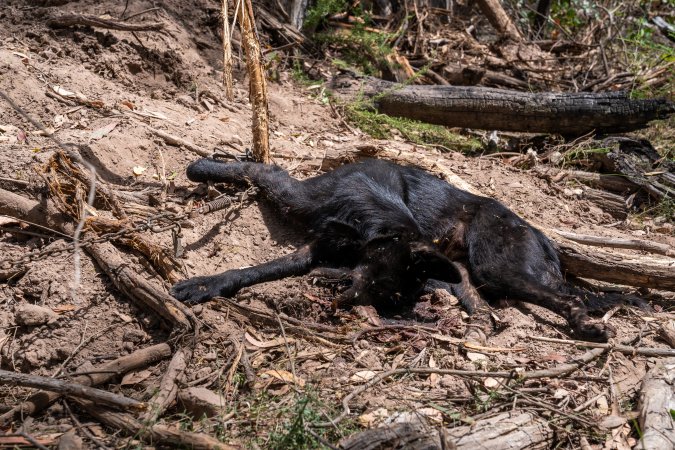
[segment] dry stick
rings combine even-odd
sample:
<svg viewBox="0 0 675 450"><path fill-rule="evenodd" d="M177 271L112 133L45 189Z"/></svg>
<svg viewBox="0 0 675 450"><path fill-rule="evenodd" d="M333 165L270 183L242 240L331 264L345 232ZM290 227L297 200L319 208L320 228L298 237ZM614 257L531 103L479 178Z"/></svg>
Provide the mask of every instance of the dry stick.
<svg viewBox="0 0 675 450"><path fill-rule="evenodd" d="M154 423L163 413L170 404L175 400L178 390L178 383L181 382L185 374L185 370L188 362L191 357L192 351L185 348L180 348L175 353L161 381L158 393L148 404L148 409L141 421L148 423Z"/></svg>
<svg viewBox="0 0 675 450"><path fill-rule="evenodd" d="M82 424L73 413L67 401L63 401L63 405L66 411L75 425L78 429L82 433L95 444L100 448L104 450L110 450L110 447L107 446L100 440L95 436L85 427Z"/></svg>
<svg viewBox="0 0 675 450"><path fill-rule="evenodd" d="M255 161L270 164L269 135L269 117L266 80L263 69L263 61L261 49L255 29L254 15L251 0L243 0L239 14L239 19L242 36L242 42L247 59L246 63L250 81L249 88L249 96L252 106L252 130L253 140L252 151Z"/></svg>
<svg viewBox="0 0 675 450"><path fill-rule="evenodd" d="M225 89L226 98L230 101L234 101L232 66L233 66L232 59L232 55L230 37L230 31L228 13L228 0L222 0L223 32L223 82Z"/></svg>
<svg viewBox="0 0 675 450"><path fill-rule="evenodd" d="M374 377L364 384L355 389L342 399L343 410L337 417L329 421L316 424L317 427L327 427L334 426L342 420L350 413L349 406L349 402L356 396L389 377L401 374L429 374L450 375L470 377L517 378L523 380L552 377L558 377L566 375L578 369L609 350L605 348L591 350L576 358L572 362L559 365L549 369L519 372L513 371L501 371L497 372L461 370L453 369L419 368L393 369L382 373Z"/></svg>
<svg viewBox="0 0 675 450"><path fill-rule="evenodd" d="M96 16L75 14L68 14L52 18L46 21L48 26L55 28L75 26L82 25L106 29L110 29L122 31L158 31L164 28L164 24L160 22L156 22L136 24L130 24L118 21L107 19L102 19Z"/></svg>
<svg viewBox="0 0 675 450"><path fill-rule="evenodd" d="M601 237L567 232L555 229L554 232L572 241L587 245L594 246L629 249L637 250L660 254L668 256L675 257L675 251L668 245L650 241L635 239L625 239Z"/></svg>
<svg viewBox="0 0 675 450"><path fill-rule="evenodd" d="M637 355L655 357L671 357L675 356L675 349L664 349L641 347L634 347L623 345L618 345L607 343L588 342L575 340L552 338L536 336L530 336L530 339L539 341L564 344L574 345L577 347L581 347L601 349L609 349L627 355Z"/></svg>
<svg viewBox="0 0 675 450"><path fill-rule="evenodd" d="M160 130L150 127L144 124L147 129L154 134L164 140L167 144L175 146L181 146L199 155L205 157L210 157L213 153L206 150L188 141Z"/></svg>
<svg viewBox="0 0 675 450"><path fill-rule="evenodd" d="M135 418L128 414L105 410L92 402L75 399L76 403L84 408L86 412L101 422L114 429L121 429L129 435L137 436L143 440L154 445L163 444L172 448L184 448L209 450L213 449L230 450L237 449L206 434L181 431L177 428L160 425L149 426L136 420Z"/></svg>
<svg viewBox="0 0 675 450"><path fill-rule="evenodd" d="M160 343L137 351L96 367L96 373L75 376L71 381L86 386L93 386L106 383L116 376L151 365L171 355L171 347L165 343ZM4 426L8 421L20 416L37 414L59 398L61 394L56 392L48 391L40 391L30 396L27 400L0 416L0 426Z"/></svg>
<svg viewBox="0 0 675 450"><path fill-rule="evenodd" d="M126 409L137 409L141 410L146 408L145 403L116 394L79 384L52 378L0 370L0 384L10 384L20 386L38 388L47 390L70 396L81 397Z"/></svg>

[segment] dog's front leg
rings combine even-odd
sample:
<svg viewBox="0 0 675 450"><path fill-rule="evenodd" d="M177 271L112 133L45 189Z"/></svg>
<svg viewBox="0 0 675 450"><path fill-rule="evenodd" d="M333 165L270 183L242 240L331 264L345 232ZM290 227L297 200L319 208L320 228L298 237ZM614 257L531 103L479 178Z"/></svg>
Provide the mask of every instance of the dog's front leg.
<svg viewBox="0 0 675 450"><path fill-rule="evenodd" d="M219 296L228 297L233 295L242 288L264 282L276 280L290 276L306 274L316 265L313 245L306 245L293 253L259 265L242 269L229 270L218 275L194 277L180 282L174 285L171 291L172 296L185 303L200 303Z"/></svg>

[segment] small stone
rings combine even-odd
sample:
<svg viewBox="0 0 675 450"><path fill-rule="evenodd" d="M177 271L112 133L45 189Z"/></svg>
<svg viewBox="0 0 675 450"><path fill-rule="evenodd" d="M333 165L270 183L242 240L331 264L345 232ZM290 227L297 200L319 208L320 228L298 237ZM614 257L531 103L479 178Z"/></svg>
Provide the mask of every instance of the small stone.
<svg viewBox="0 0 675 450"><path fill-rule="evenodd" d="M15 321L17 325L28 326L37 326L46 324L55 321L59 316L49 308L31 304L25 304L18 307L15 311Z"/></svg>
<svg viewBox="0 0 675 450"><path fill-rule="evenodd" d="M225 398L208 389L199 387L191 387L178 392L178 403L183 407L185 411L191 414L194 418L198 419L204 416L211 417L217 415L224 409Z"/></svg>
<svg viewBox="0 0 675 450"><path fill-rule="evenodd" d="M204 360L209 361L215 361L217 358L217 354L215 351L211 351L211 352L206 353L203 357Z"/></svg>

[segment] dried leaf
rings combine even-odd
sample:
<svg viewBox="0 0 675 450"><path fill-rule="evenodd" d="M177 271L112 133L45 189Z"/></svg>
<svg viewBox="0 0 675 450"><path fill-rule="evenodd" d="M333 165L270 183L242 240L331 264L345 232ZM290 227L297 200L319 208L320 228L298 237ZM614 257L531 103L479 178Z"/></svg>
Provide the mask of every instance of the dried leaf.
<svg viewBox="0 0 675 450"><path fill-rule="evenodd" d="M70 304L65 304L67 305L62 305L52 308L51 308L55 313L60 314L66 312L77 310L78 308L77 306Z"/></svg>
<svg viewBox="0 0 675 450"><path fill-rule="evenodd" d="M131 372L126 374L121 381L122 386L128 385L132 385L137 384L149 378L153 373L149 370L143 370L138 372Z"/></svg>
<svg viewBox="0 0 675 450"><path fill-rule="evenodd" d="M551 353L544 356L540 358L545 361L552 361L562 363L564 363L567 359L565 356L557 353Z"/></svg>
<svg viewBox="0 0 675 450"><path fill-rule="evenodd" d="M292 373L282 370L267 370L260 373L259 374L260 377L272 377L278 380L290 383L294 383L300 387L304 387L306 383L304 379L298 377L294 377Z"/></svg>
<svg viewBox="0 0 675 450"><path fill-rule="evenodd" d="M367 370L363 370L365 371L360 371L355 373L351 378L350 376L350 381L355 382L366 382L368 381L377 375L377 373L373 371Z"/></svg>
<svg viewBox="0 0 675 450"><path fill-rule="evenodd" d="M93 132L92 133L90 137L91 140L97 140L102 138L107 135L115 129L119 123L120 122L112 122L98 129Z"/></svg>
<svg viewBox="0 0 675 450"><path fill-rule="evenodd" d="M246 341L254 347L261 348L271 348L295 342L294 338L289 338L285 339L282 337L268 341L262 342L254 337L250 334L247 331L244 336Z"/></svg>
<svg viewBox="0 0 675 450"><path fill-rule="evenodd" d="M363 427L370 428L380 423L389 416L389 414L386 408L379 408L373 411L365 413L358 417L358 421Z"/></svg>
<svg viewBox="0 0 675 450"><path fill-rule="evenodd" d="M147 169L146 167L140 166L134 166L132 170L133 170L133 174L136 176L139 176L143 174Z"/></svg>

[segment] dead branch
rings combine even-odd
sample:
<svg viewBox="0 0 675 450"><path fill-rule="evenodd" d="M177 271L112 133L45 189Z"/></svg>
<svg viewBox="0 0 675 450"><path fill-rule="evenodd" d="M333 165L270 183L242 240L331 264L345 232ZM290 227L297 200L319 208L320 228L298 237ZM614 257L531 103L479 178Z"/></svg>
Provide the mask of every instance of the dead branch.
<svg viewBox="0 0 675 450"><path fill-rule="evenodd" d="M154 445L163 444L172 447L211 450L234 450L237 448L221 442L207 434L181 431L180 429L157 424L148 426L147 424L138 421L128 414L106 410L92 402L80 400L75 400L86 412L101 422L114 429L119 429L132 436L137 436L143 440Z"/></svg>
<svg viewBox="0 0 675 450"><path fill-rule="evenodd" d="M550 369L546 369L533 371L522 371L518 372L514 371L478 371L451 369L425 368L409 368L393 369L382 373L372 378L365 383L356 388L342 400L343 411L336 417L329 421L316 424L319 427L325 427L334 426L342 420L350 413L349 404L352 399L363 392L387 378L395 375L410 374L428 374L451 375L465 377L474 377L511 378L515 378L523 380L533 379L558 377L568 375L608 351L608 349L600 349L593 349L572 360L572 362L558 365Z"/></svg>
<svg viewBox="0 0 675 450"><path fill-rule="evenodd" d="M675 449L675 426L672 416L675 403L675 357L658 362L647 374L642 384L639 402L639 419L642 432L642 436L635 448L643 450L654 449Z"/></svg>
<svg viewBox="0 0 675 450"><path fill-rule="evenodd" d="M675 349L666 349L642 347L634 347L623 345L619 345L608 343L602 343L582 341L566 339L551 338L539 336L530 336L530 339L539 341L573 345L579 348L592 348L607 349L628 355L639 355L653 357L675 357Z"/></svg>
<svg viewBox="0 0 675 450"><path fill-rule="evenodd" d="M252 129L253 141L252 150L254 159L259 162L270 164L269 135L269 116L267 96L267 86L263 66L263 59L260 45L255 28L253 9L251 0L243 0L239 12L239 20L242 36L242 43L245 51L247 68L250 80L249 87L249 96L252 106Z"/></svg>
<svg viewBox="0 0 675 450"><path fill-rule="evenodd" d="M636 239L627 239L611 238L587 235L579 234L557 230L553 230L558 234L572 241L591 246L595 246L617 248L629 249L642 251L660 254L668 256L675 256L675 251L669 245L648 241Z"/></svg>
<svg viewBox="0 0 675 450"><path fill-rule="evenodd" d="M154 22L135 24L131 24L119 21L108 19L103 19L92 15L69 14L51 18L46 23L49 27L56 28L62 28L81 25L97 28L109 29L121 31L158 31L164 29L164 24L160 22Z"/></svg>
<svg viewBox="0 0 675 450"><path fill-rule="evenodd" d="M146 408L146 404L130 398L80 384L65 381L48 377L18 373L4 370L0 370L0 384L8 384L12 385L37 388L59 393L64 395L83 398L124 409L130 409L141 410Z"/></svg>
<svg viewBox="0 0 675 450"><path fill-rule="evenodd" d="M176 136L170 134L161 130L150 127L146 125L146 128L151 132L165 141L167 144L175 146L181 146L201 156L206 157L210 157L213 153L206 150L188 141Z"/></svg>
<svg viewBox="0 0 675 450"><path fill-rule="evenodd" d="M524 40L522 35L502 6L500 0L477 0L477 3L481 11L485 16L496 31L512 40L517 42Z"/></svg>
<svg viewBox="0 0 675 450"><path fill-rule="evenodd" d="M421 422L408 422L388 425L358 433L339 442L339 448L344 450L394 448L403 448L415 450L428 449L441 449L468 450L478 448L487 448L495 450L506 449L542 449L549 448L555 434L548 421L531 412L509 411L495 416L478 420L470 425L464 425L452 428L432 427Z"/></svg>
<svg viewBox="0 0 675 450"><path fill-rule="evenodd" d="M131 371L135 371L155 363L171 355L171 347L167 343L162 343L139 350L132 353L96 367L85 375L77 375L72 378L71 382L87 386L94 386L106 383L115 377ZM0 427L14 418L29 415L35 415L43 410L60 397L60 393L49 391L39 391L20 404L0 416Z"/></svg>

